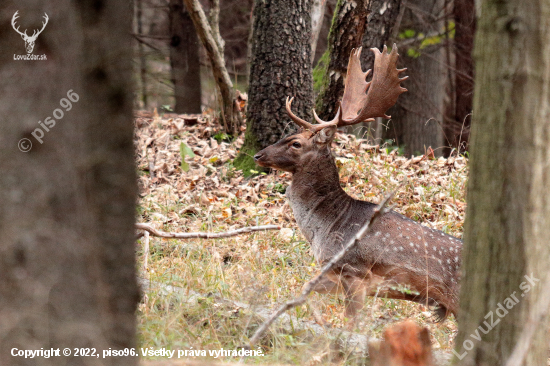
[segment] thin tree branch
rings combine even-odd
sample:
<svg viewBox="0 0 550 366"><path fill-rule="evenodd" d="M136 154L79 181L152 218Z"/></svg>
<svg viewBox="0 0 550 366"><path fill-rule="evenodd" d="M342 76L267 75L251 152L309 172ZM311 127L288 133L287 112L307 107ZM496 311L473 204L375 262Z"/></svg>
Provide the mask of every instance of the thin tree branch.
<svg viewBox="0 0 550 366"><path fill-rule="evenodd" d="M147 277L149 273L148 270L148 266L149 246L150 238L149 231L144 230L144 242L143 249L144 255L143 264L142 269L143 267L143 274Z"/></svg>
<svg viewBox="0 0 550 366"><path fill-rule="evenodd" d="M180 239L201 238L209 239L230 237L239 235L244 233L248 233L257 231L274 230L280 230L282 227L275 225L266 225L260 226L246 227L226 232L214 233L201 232L183 233L166 232L158 230L154 228L150 225L145 223L136 223L135 225L136 229L148 231L152 235L157 237L170 238Z"/></svg>
<svg viewBox="0 0 550 366"><path fill-rule="evenodd" d="M249 343L251 349L273 322L286 311L302 304L307 300L308 295L312 292L315 287L321 280L343 256L353 248L371 229L374 224L379 218L391 209L386 207L386 206L390 199L395 195L395 191L392 192L375 208L374 213L368 222L363 225L352 239L344 246L342 250L335 255L323 268L319 274L312 280L307 283L299 297L289 301L284 304L263 323L255 332Z"/></svg>
<svg viewBox="0 0 550 366"><path fill-rule="evenodd" d="M141 39L136 35L132 35L138 42L145 45L158 52L163 52L160 49Z"/></svg>

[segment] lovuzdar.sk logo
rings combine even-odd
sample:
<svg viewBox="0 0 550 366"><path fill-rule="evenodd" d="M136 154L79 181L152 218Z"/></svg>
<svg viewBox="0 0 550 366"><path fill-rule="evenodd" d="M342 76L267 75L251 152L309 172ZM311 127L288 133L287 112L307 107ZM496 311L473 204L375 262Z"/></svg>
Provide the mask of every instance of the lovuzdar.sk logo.
<svg viewBox="0 0 550 366"><path fill-rule="evenodd" d="M14 60L46 60L46 55L34 55L32 54L35 44L37 38L42 32L45 28L48 23L49 18L45 12L43 17L45 20L42 24L42 28L39 30L34 30L32 35L30 37L27 33L27 29L23 32L19 31L19 26L16 26L16 20L19 18L18 11L16 11L12 18L11 24L14 30L19 34L20 34L25 43L25 47L27 55L14 55Z"/></svg>

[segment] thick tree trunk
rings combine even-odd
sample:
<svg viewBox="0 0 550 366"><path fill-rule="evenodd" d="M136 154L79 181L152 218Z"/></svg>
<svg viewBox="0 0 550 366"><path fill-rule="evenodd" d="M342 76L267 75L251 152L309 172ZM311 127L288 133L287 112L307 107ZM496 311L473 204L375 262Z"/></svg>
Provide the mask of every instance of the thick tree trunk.
<svg viewBox="0 0 550 366"><path fill-rule="evenodd" d="M392 46L389 41L394 31L394 28L399 18L401 4L401 0L369 0L368 21L362 42L363 50L361 54L361 62L363 70L373 69L374 63L374 53L369 50L374 47L382 50L385 45ZM380 137L382 136L384 125L387 121L378 117L376 121L368 123L362 123L353 127L353 133L362 138L368 136L374 137L373 144L380 143ZM366 129L370 129L374 134L367 133Z"/></svg>
<svg viewBox="0 0 550 366"><path fill-rule="evenodd" d="M476 76L471 143L470 179L468 185L468 207L465 226L464 273L460 298L461 305L460 326L456 344L456 353L462 357L461 365L502 365L517 348L523 350L513 362L513 366L546 364L548 355L548 304L550 297L548 266L550 254L550 196L547 191L550 186L550 26L550 5L548 1L536 0L486 0L481 3L475 44ZM487 334L477 328L487 329L488 322L491 329ZM474 339L478 334L481 340Z"/></svg>
<svg viewBox="0 0 550 366"><path fill-rule="evenodd" d="M170 55L172 79L175 89L175 107L174 109L176 113L201 113L201 85L200 70L199 47L199 41L191 19L183 4L183 0L170 0L169 7L170 39Z"/></svg>
<svg viewBox="0 0 550 366"><path fill-rule="evenodd" d="M40 26L45 11L51 21L36 40L35 54L46 54L47 61L15 61L12 54L24 54L23 42L16 32L7 32L0 39L0 49L5 50L0 57L0 114L4 117L0 127L0 272L0 365L50 365L96 363L74 355L74 348L119 349L136 347L135 332L135 311L139 296L135 271L135 236L134 225L136 190L132 120L131 9L127 1L82 2L43 0L30 3L20 2L0 13L0 28L11 31L10 20L17 9L28 25ZM73 355L47 358L27 359L10 355L13 348L28 350L70 349ZM137 357L109 357L96 362L103 365L136 365Z"/></svg>
<svg viewBox="0 0 550 366"><path fill-rule="evenodd" d="M409 49L403 47L400 51L401 65L407 68L407 74L410 78L403 84L409 91L400 96L395 107L389 111L393 119L389 122L390 129L384 133L386 138L394 139L398 145L404 145L405 155L409 156L423 154L428 147L432 147L436 151L436 155L441 155L443 151L439 149L444 145L442 125L443 115L443 101L445 76L443 66L443 50L440 44L423 48L420 48L421 40L425 37L435 36L441 32L442 25L438 18L437 10L442 10L441 0L414 0L407 2L408 6L405 10L400 28L401 32L413 32L412 37L419 38L419 42Z"/></svg>
<svg viewBox="0 0 550 366"><path fill-rule="evenodd" d="M316 87L319 92L315 104L315 109L320 118L326 120L331 120L336 115L337 104L340 100L344 91L344 79L346 75L348 62L352 49L360 47L367 22L367 18L368 12L367 7L370 0L347 1L349 0L338 0L334 13L328 41L328 48L324 55L319 62L315 69L316 81L315 79Z"/></svg>
<svg viewBox="0 0 550 366"><path fill-rule="evenodd" d="M388 42L393 33L397 20L398 20L401 6L401 0L369 0L368 21L362 40L363 51L361 55L361 63L364 70L373 69L374 61L374 53L369 49L375 47L382 51L384 45L391 46Z"/></svg>
<svg viewBox="0 0 550 366"><path fill-rule="evenodd" d="M455 58L454 81L454 109L449 119L445 124L445 135L449 142L452 148L455 148L462 152L467 150L470 132L471 116L473 104L474 74L473 58L472 57L475 28L475 7L474 0L464 0L460 1L454 1L453 14L455 22L455 35L454 42Z"/></svg>
<svg viewBox="0 0 550 366"><path fill-rule="evenodd" d="M311 109L312 105L311 50L311 0L256 0L254 6L254 19L251 63L249 81L249 95L247 111L247 131L244 145L235 161L235 165L243 170L245 174L250 174L250 169L257 169L252 158L255 152L279 140L285 133L292 132L296 128L290 120L285 109L285 101L287 97L295 97L292 107L295 113L307 120L312 118Z"/></svg>

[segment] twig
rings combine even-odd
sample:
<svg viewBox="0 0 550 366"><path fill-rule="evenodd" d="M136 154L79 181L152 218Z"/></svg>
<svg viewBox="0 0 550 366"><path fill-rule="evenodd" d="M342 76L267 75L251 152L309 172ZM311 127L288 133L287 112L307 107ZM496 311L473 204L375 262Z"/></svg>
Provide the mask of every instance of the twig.
<svg viewBox="0 0 550 366"><path fill-rule="evenodd" d="M341 258L359 242L372 227L377 220L389 210L386 206L390 199L394 196L395 192L392 192L377 206L370 220L363 225L352 239L325 265L320 273L312 280L307 283L299 297L289 301L284 304L263 323L256 331L250 341L250 348L252 348L259 339L267 330L272 323L287 310L302 304L307 300L307 296L313 291L313 289Z"/></svg>
<svg viewBox="0 0 550 366"><path fill-rule="evenodd" d="M143 250L144 254L143 265L143 274L148 277L148 264L149 248L150 236L148 231L144 231L144 241Z"/></svg>
<svg viewBox="0 0 550 366"><path fill-rule="evenodd" d="M230 237L242 234L256 231L273 230L280 230L282 227L275 225L266 225L260 226L246 227L226 232L214 233L202 232L182 233L166 232L155 229L151 225L143 223L136 223L136 229L143 230L148 232L154 236L166 238L187 239L192 238L203 238L207 239L220 238Z"/></svg>

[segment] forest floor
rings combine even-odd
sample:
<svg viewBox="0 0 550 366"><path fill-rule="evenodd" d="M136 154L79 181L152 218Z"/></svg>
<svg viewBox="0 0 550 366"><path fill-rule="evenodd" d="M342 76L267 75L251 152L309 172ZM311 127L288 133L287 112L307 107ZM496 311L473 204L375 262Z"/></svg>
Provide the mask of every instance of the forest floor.
<svg viewBox="0 0 550 366"><path fill-rule="evenodd" d="M258 232L220 239L165 239L151 236L147 269L143 268L143 238L138 241L138 266L141 278L148 279L152 285L146 290L138 309L138 346L143 348L202 351L237 348L246 344L262 320L257 309L271 310L300 294L301 286L321 270L313 257L308 243L299 231L283 194L291 179L291 174L277 171L246 179L231 164L243 142L243 135L232 142L220 141L223 136L210 116L160 116L138 111L135 120L135 146L139 180L138 221L148 223L161 230L171 232L222 232L241 227L274 224L283 227L278 231ZM333 146L342 185L347 193L356 198L377 203L390 191L397 191L392 203L397 211L422 224L461 238L465 207L465 190L468 174L468 160L462 156L446 159L421 156L408 159L399 155L396 148L372 146L352 135L338 133ZM291 329L274 326L260 344L264 357L250 357L244 362L311 365L322 364L356 364L359 358L353 349L339 349L337 360L331 351L335 333L345 328L342 318L343 299L333 295L312 294L306 304L289 311ZM378 339L387 325L409 318L429 328L434 350L451 351L458 326L453 317L441 323L434 323L430 310L416 303L368 297L360 322L354 332ZM231 362L239 361L239 357L203 357L199 356L186 359ZM193 150L195 157L184 156L189 171L182 170L182 155L186 146ZM313 332L303 325L325 323L326 333Z"/></svg>

